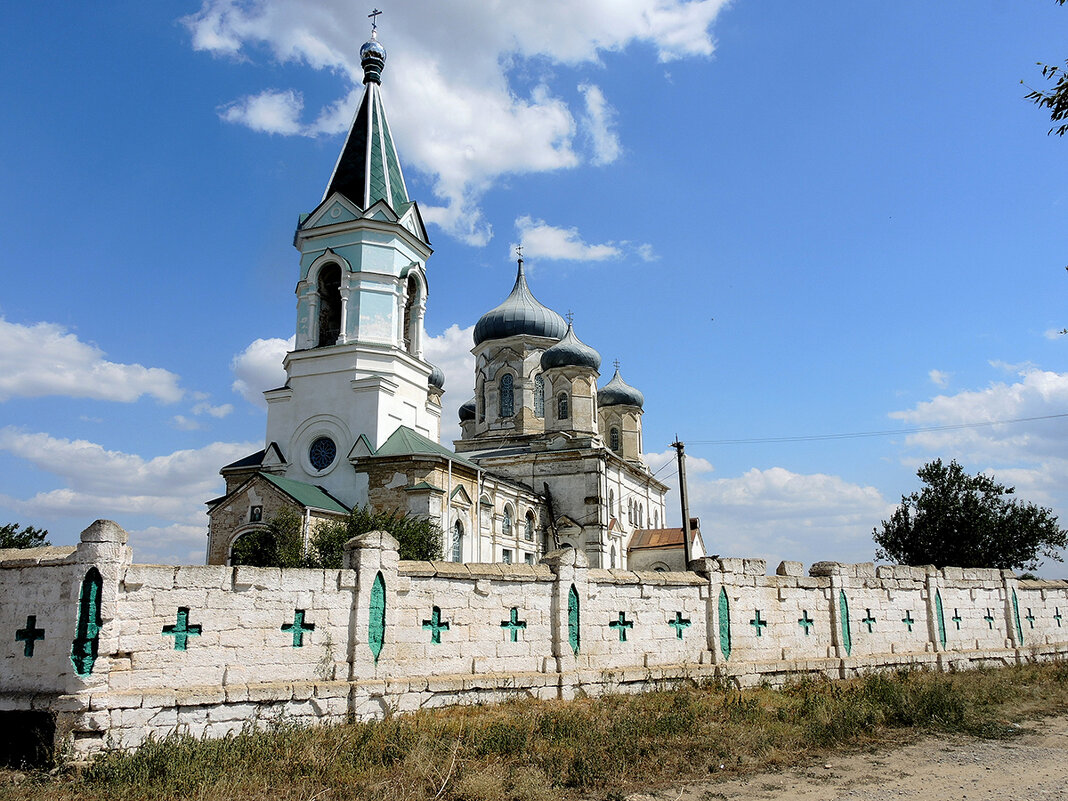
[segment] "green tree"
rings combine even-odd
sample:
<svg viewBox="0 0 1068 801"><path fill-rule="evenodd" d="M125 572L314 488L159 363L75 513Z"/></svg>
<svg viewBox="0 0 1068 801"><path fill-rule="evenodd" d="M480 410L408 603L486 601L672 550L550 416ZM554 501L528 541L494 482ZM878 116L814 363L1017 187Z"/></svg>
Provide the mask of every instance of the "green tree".
<svg viewBox="0 0 1068 801"><path fill-rule="evenodd" d="M1039 62L1043 78L1054 83L1050 91L1032 90L1025 97L1040 107L1049 109L1052 122L1062 124L1051 127L1047 134L1062 136L1068 133L1068 102L1068 70L1060 67ZM1057 4L1064 5L1067 0L1056 0ZM1065 61L1066 67L1068 67L1068 60Z"/></svg>
<svg viewBox="0 0 1068 801"><path fill-rule="evenodd" d="M310 563L323 568L340 568L342 564L344 543L354 537L376 530L388 531L398 542L400 559L409 560L436 560L441 558L443 537L440 528L428 518L394 510L375 511L366 506L354 508L345 519L318 525L312 537Z"/></svg>
<svg viewBox="0 0 1068 801"><path fill-rule="evenodd" d="M1068 544L1068 533L1059 526L1057 518L1051 510L1011 498L1015 491L982 474L971 476L954 459L948 466L935 459L916 472L924 485L921 490L902 497L901 504L889 519L873 530L873 537L877 545L876 558L900 564L969 567L986 567L1035 570L1041 563L1041 556L1063 562L1058 552Z"/></svg>
<svg viewBox="0 0 1068 801"><path fill-rule="evenodd" d="M47 538L49 531L29 526L23 527L15 522L0 526L0 549L19 548L33 548L51 545Z"/></svg>
<svg viewBox="0 0 1068 801"><path fill-rule="evenodd" d="M303 551L303 518L292 508L284 508L267 521L265 527L242 535L234 544L231 553L231 564L261 567L299 567L306 566L307 560Z"/></svg>

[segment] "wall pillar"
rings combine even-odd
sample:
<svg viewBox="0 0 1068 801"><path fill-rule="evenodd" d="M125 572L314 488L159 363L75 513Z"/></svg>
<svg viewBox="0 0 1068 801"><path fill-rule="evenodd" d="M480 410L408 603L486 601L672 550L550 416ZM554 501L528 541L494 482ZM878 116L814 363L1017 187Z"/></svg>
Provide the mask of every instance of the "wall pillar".
<svg viewBox="0 0 1068 801"><path fill-rule="evenodd" d="M590 662L583 652L588 640L588 627L585 622L588 615L588 563L585 555L577 548L563 548L547 553L540 562L551 569L555 577L552 590L552 655L555 660L557 673L561 675L561 690L565 697L570 697L570 688L566 686L568 679L564 674L571 674ZM573 676L569 679L574 684L577 678Z"/></svg>
<svg viewBox="0 0 1068 801"><path fill-rule="evenodd" d="M344 544L342 586L353 590L349 630L349 681L358 681L386 675L383 667L393 659L394 640L391 634L398 623L393 603L397 591L399 556L399 543L386 531L372 531L349 540Z"/></svg>

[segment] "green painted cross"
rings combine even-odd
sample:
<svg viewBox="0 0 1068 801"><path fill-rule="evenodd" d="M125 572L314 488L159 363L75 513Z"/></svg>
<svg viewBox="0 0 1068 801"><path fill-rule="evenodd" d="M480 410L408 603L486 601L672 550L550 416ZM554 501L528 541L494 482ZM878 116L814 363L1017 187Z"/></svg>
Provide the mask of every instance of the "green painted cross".
<svg viewBox="0 0 1068 801"><path fill-rule="evenodd" d="M625 612L621 611L619 613L618 620L609 621L609 626L616 629L619 636L619 641L624 643L627 639L626 630L633 627L633 621L625 621Z"/></svg>
<svg viewBox="0 0 1068 801"><path fill-rule="evenodd" d="M906 624L909 632L912 632L912 628L915 620L911 618L911 610L906 610L906 616L901 621Z"/></svg>
<svg viewBox="0 0 1068 801"><path fill-rule="evenodd" d="M750 620L749 624L755 628L756 636L761 637L762 635L762 629L767 626L767 620L761 620L760 614L760 610L756 608L754 619Z"/></svg>
<svg viewBox="0 0 1068 801"><path fill-rule="evenodd" d="M422 628L431 631L431 642L435 644L440 644L441 640L441 632L449 630L450 626L449 622L441 620L441 612L439 607L435 606L432 609L432 614L431 619L422 621Z"/></svg>
<svg viewBox="0 0 1068 801"><path fill-rule="evenodd" d="M993 629L994 625L994 618L991 613L991 609L987 607L987 612L983 619L987 621L989 626L989 629Z"/></svg>
<svg viewBox="0 0 1068 801"><path fill-rule="evenodd" d="M36 627L36 615L28 615L26 621L26 627L22 629L17 629L15 637L16 641L24 642L24 656L28 657L32 657L34 653L35 642L45 639L45 631Z"/></svg>
<svg viewBox="0 0 1068 801"><path fill-rule="evenodd" d="M1027 614L1025 618L1029 623L1031 629L1034 629L1034 622L1035 618L1033 615L1031 608L1027 608Z"/></svg>
<svg viewBox="0 0 1068 801"><path fill-rule="evenodd" d="M689 619L683 618L681 612L677 611L674 619L668 619L667 624L675 629L677 639L683 639L683 635L684 629L690 626L691 622Z"/></svg>
<svg viewBox="0 0 1068 801"><path fill-rule="evenodd" d="M957 608L954 608L954 616L950 619L955 622L956 628L959 632L960 628L962 619Z"/></svg>
<svg viewBox="0 0 1068 801"><path fill-rule="evenodd" d="M873 629L873 625L878 621L871 613L870 608L866 608L866 617L861 620L861 624L862 623L866 625L869 633L872 633Z"/></svg>
<svg viewBox="0 0 1068 801"><path fill-rule="evenodd" d="M1057 622L1058 627L1061 627L1062 616L1059 611L1059 607L1055 607L1055 614L1053 617Z"/></svg>
<svg viewBox="0 0 1068 801"><path fill-rule="evenodd" d="M506 621L501 621L501 627L509 630L511 642L517 642L517 638L518 630L527 628L527 622L518 620L518 610L516 606L510 609L510 619Z"/></svg>
<svg viewBox="0 0 1068 801"><path fill-rule="evenodd" d="M808 617L807 610L803 610L803 614L802 618L798 619L798 623L803 629L806 637L810 635L810 628L814 625L814 621Z"/></svg>
<svg viewBox="0 0 1068 801"><path fill-rule="evenodd" d="M281 625L280 629L284 632L292 632L292 647L298 648L303 646L303 637L304 633L314 631L315 624L305 622L305 610L301 609L295 609L293 623L286 623Z"/></svg>
<svg viewBox="0 0 1068 801"><path fill-rule="evenodd" d="M176 624L164 626L161 633L165 636L169 635L175 637L174 650L181 651L187 650L189 637L202 635L202 626L198 624L189 624L189 607L179 607L176 616Z"/></svg>

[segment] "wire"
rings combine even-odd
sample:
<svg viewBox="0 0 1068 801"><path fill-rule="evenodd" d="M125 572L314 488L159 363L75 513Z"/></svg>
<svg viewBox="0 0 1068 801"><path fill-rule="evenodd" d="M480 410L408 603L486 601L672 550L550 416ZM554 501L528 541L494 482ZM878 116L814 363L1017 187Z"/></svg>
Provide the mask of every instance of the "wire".
<svg viewBox="0 0 1068 801"><path fill-rule="evenodd" d="M1068 417L1068 412L1052 415L949 425L921 427L902 429L891 429L860 432L757 438L747 438L712 440L688 440L687 445L723 445L823 441L900 435L969 429L999 425L1048 420Z"/></svg>

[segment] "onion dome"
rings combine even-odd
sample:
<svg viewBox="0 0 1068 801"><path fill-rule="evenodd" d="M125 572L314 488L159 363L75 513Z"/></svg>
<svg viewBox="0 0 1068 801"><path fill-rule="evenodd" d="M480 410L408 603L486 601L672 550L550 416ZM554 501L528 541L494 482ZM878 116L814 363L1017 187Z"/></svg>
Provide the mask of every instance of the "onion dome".
<svg viewBox="0 0 1068 801"><path fill-rule="evenodd" d="M476 402L474 397L460 406L458 412L460 422L475 421L476 413Z"/></svg>
<svg viewBox="0 0 1068 801"><path fill-rule="evenodd" d="M431 364L431 372L428 381L429 385L440 390L444 390L445 380L445 376L442 370L438 366Z"/></svg>
<svg viewBox="0 0 1068 801"><path fill-rule="evenodd" d="M601 362L601 357L596 350L580 341L574 333L572 324L568 324L567 330L564 336L560 341L543 352L540 361L543 370L547 370L557 367L582 367L597 370Z"/></svg>
<svg viewBox="0 0 1068 801"><path fill-rule="evenodd" d="M640 391L624 382L617 367L613 377L608 384L598 391L597 396L598 407L604 407L620 405L636 406L640 408L644 406L644 396Z"/></svg>
<svg viewBox="0 0 1068 801"><path fill-rule="evenodd" d="M560 315L540 303L529 290L526 282L522 259L520 259L516 281L511 292L504 302L481 317L474 328L474 342L476 346L486 341L520 335L531 335L559 340L565 335L568 326Z"/></svg>
<svg viewBox="0 0 1068 801"><path fill-rule="evenodd" d="M372 31L370 40L363 45L360 50L361 65L364 70L364 84L371 82L381 84L381 75L386 59L386 50L377 40L377 31Z"/></svg>

